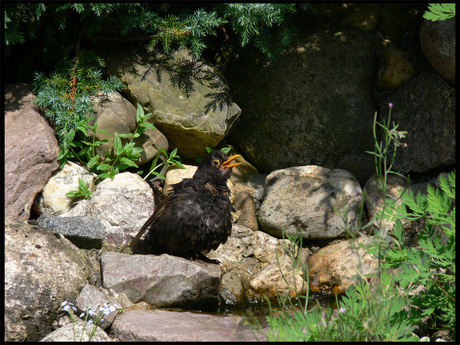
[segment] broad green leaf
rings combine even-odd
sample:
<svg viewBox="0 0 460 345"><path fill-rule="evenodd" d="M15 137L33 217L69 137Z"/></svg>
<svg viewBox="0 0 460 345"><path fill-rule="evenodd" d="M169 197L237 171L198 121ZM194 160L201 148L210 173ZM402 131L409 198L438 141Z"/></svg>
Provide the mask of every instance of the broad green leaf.
<svg viewBox="0 0 460 345"><path fill-rule="evenodd" d="M129 159L125 157L121 157L120 160L121 163L126 165L129 166L130 166L138 168L138 165L136 163Z"/></svg>

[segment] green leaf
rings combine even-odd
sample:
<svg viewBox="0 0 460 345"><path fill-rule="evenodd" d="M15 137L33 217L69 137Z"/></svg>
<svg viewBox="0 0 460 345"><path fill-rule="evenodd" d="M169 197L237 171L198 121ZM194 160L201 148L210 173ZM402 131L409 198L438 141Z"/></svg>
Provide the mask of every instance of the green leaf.
<svg viewBox="0 0 460 345"><path fill-rule="evenodd" d="M137 104L137 123L140 123L144 121L145 114L144 116L144 110L142 106L138 103Z"/></svg>
<svg viewBox="0 0 460 345"><path fill-rule="evenodd" d="M101 177L99 178L107 179L105 178L110 178L114 177L114 174L110 172L108 173L103 173L99 175Z"/></svg>
<svg viewBox="0 0 460 345"><path fill-rule="evenodd" d="M428 6L428 11L425 12L423 16L425 19L433 21L440 21L447 20L447 19L455 17L456 11L456 4L454 3L430 3Z"/></svg>
<svg viewBox="0 0 460 345"><path fill-rule="evenodd" d="M105 130L100 129L96 129L98 130L95 130L95 132L104 133L102 134L112 135L112 133Z"/></svg>
<svg viewBox="0 0 460 345"><path fill-rule="evenodd" d="M157 149L166 157L168 157L168 154L166 150L162 148Z"/></svg>
<svg viewBox="0 0 460 345"><path fill-rule="evenodd" d="M156 128L152 123L144 122L141 124L140 125L140 126L145 127L147 129L151 129L156 130Z"/></svg>
<svg viewBox="0 0 460 345"><path fill-rule="evenodd" d="M71 198L71 199L76 197L80 195L80 192L78 190L75 190L71 191L65 194L66 197Z"/></svg>
<svg viewBox="0 0 460 345"><path fill-rule="evenodd" d="M165 180L166 180L165 176L164 176L161 174L155 171L151 171L151 174L155 175Z"/></svg>
<svg viewBox="0 0 460 345"><path fill-rule="evenodd" d="M121 140L117 132L115 132L114 139L114 148L117 155L121 155L124 151Z"/></svg>
<svg viewBox="0 0 460 345"><path fill-rule="evenodd" d="M102 171L110 171L112 167L110 165L106 164L101 164L97 166L96 169Z"/></svg>
<svg viewBox="0 0 460 345"><path fill-rule="evenodd" d="M225 147L221 149L222 152L226 154L228 154L230 152L231 148L232 147Z"/></svg>
<svg viewBox="0 0 460 345"><path fill-rule="evenodd" d="M186 169L186 167L180 162L175 160L171 160L171 164L172 163L181 168L182 169Z"/></svg>
<svg viewBox="0 0 460 345"><path fill-rule="evenodd" d="M89 168L93 168L94 165L98 162L100 157L99 156L97 153L95 157L94 155L88 162L87 165Z"/></svg>
<svg viewBox="0 0 460 345"><path fill-rule="evenodd" d="M126 165L129 166L138 168L138 165L136 163L129 159L125 157L121 157L120 160L121 163Z"/></svg>

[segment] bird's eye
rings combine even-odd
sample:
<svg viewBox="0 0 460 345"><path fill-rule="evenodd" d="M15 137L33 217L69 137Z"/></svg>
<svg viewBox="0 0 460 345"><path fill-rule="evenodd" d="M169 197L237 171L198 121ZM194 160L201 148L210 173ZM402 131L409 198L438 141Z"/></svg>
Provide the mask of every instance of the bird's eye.
<svg viewBox="0 0 460 345"><path fill-rule="evenodd" d="M219 166L220 165L220 161L216 159L213 161L213 165L215 166Z"/></svg>

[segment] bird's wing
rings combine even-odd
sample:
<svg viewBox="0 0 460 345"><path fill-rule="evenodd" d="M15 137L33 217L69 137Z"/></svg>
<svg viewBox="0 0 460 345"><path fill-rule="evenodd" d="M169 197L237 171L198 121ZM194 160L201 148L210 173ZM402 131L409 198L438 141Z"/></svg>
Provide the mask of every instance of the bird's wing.
<svg viewBox="0 0 460 345"><path fill-rule="evenodd" d="M129 245L129 247L133 247L149 227L160 217L164 214L171 202L174 204L174 200L182 197L186 193L193 193L194 189L189 187L187 188L182 187L180 183L177 186L176 191L170 194L161 201L155 209L154 212L141 228L136 236Z"/></svg>

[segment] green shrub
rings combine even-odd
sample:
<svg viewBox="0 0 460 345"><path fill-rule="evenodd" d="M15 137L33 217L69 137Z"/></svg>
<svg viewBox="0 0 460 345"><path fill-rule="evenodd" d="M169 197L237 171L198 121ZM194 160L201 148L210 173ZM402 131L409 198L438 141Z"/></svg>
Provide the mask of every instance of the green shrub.
<svg viewBox="0 0 460 345"><path fill-rule="evenodd" d="M109 77L106 81L102 77L101 71L97 69L90 64L94 58L90 53L88 57L84 52L73 60L66 60L62 62L57 71L46 77L42 74L36 73L33 85L34 87L33 92L36 96L35 102L44 112L45 117L48 117L56 132L61 150L59 159L62 165L69 158L71 143L80 139L85 139L87 134L86 131L89 121L94 116L94 112L90 97L97 95L101 91L104 95L119 90L123 87L123 83L114 77Z"/></svg>
<svg viewBox="0 0 460 345"><path fill-rule="evenodd" d="M448 180L441 178L441 190L428 185L427 194L418 193L416 198L410 190L403 194L401 205L397 206L390 200L385 217L395 221L391 239L381 248L383 267L392 268L396 270L395 278L404 293L410 295L410 307L406 314L408 320L415 324L423 323L434 332L440 330L448 330L451 336L455 337L456 321L455 304L456 288L455 276L456 240L455 232L456 216L456 208L451 204L455 197L455 170L448 175ZM407 247L405 244L403 220L415 221L423 218L425 225L418 235L418 247Z"/></svg>

